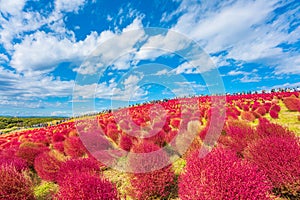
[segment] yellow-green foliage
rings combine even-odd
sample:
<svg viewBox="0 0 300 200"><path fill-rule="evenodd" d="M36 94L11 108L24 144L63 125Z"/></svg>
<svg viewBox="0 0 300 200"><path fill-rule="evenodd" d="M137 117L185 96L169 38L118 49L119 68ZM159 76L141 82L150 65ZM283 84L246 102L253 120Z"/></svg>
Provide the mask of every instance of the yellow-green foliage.
<svg viewBox="0 0 300 200"><path fill-rule="evenodd" d="M52 182L42 182L42 183L34 188L34 195L37 200L49 200L53 199L53 195L58 191L58 185Z"/></svg>
<svg viewBox="0 0 300 200"><path fill-rule="evenodd" d="M178 158L174 163L173 161L172 168L173 170L176 175L182 174L181 173L183 170L186 164L186 160L182 159L183 158Z"/></svg>
<svg viewBox="0 0 300 200"><path fill-rule="evenodd" d="M110 181L116 185L118 191L121 198L121 199L125 199L127 200L131 199L129 195L128 197L128 190L129 192L131 187L130 178L130 174L123 172L122 172L112 169L108 170L103 171L104 176L110 180Z"/></svg>

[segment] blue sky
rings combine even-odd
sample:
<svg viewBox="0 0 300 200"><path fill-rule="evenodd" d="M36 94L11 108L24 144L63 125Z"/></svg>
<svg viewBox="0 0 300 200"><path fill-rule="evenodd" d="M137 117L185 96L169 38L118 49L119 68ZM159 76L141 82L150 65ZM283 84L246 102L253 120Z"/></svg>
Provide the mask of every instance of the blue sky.
<svg viewBox="0 0 300 200"><path fill-rule="evenodd" d="M0 0L0 115L25 116L47 116L52 115L70 116L75 112L81 113L102 110L111 106L116 107L155 99L168 98L192 94L208 94L212 92L234 92L300 86L300 2L296 0L292 1L262 0L232 0L224 1L164 0L141 1L93 0L40 0Z"/></svg>

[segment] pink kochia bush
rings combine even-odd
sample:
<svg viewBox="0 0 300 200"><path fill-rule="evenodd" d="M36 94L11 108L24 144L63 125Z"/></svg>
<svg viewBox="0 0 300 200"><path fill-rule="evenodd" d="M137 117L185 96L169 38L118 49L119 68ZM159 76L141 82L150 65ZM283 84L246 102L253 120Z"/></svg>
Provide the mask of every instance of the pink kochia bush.
<svg viewBox="0 0 300 200"><path fill-rule="evenodd" d="M29 166L33 166L34 161L37 156L45 151L49 150L48 149L44 144L31 142L25 142L21 144L17 152L16 153L17 156L23 159L27 162Z"/></svg>
<svg viewBox="0 0 300 200"><path fill-rule="evenodd" d="M265 172L272 183L274 188L280 193L289 195L294 196L300 198L300 149L299 142L297 139L289 137L273 137L264 138L250 145L246 151L245 156L247 159L259 166L259 168Z"/></svg>
<svg viewBox="0 0 300 200"><path fill-rule="evenodd" d="M40 177L45 180L50 181L55 181L57 176L57 174L60 168L61 163L62 163L57 157L53 151L49 152L45 152L36 157L35 161L34 162L34 168L39 176Z"/></svg>
<svg viewBox="0 0 300 200"><path fill-rule="evenodd" d="M86 150L83 144L82 143L81 139L77 136L72 136L65 139L64 144L64 150L66 154L74 158L82 157L86 152Z"/></svg>
<svg viewBox="0 0 300 200"><path fill-rule="evenodd" d="M213 200L256 199L271 199L268 197L271 186L263 172L260 171L258 167L248 162L246 162L237 157L235 152L227 149L215 149L204 158L199 158L199 151L194 152L187 161L187 165L184 173L179 176L179 195L180 199L185 200L195 199L200 200L215 199Z"/></svg>
<svg viewBox="0 0 300 200"><path fill-rule="evenodd" d="M16 169L13 165L2 165L4 166L0 166L0 199L7 200L16 200L20 199L21 200L25 199L27 200L34 199L33 190L32 191L33 184L26 170L21 172Z"/></svg>
<svg viewBox="0 0 300 200"><path fill-rule="evenodd" d="M259 121L259 123L256 130L259 137L262 138L271 136L284 137L295 137L294 133L283 127L277 124L271 122L265 118L260 118Z"/></svg>
<svg viewBox="0 0 300 200"><path fill-rule="evenodd" d="M14 166L16 170L20 172L21 171L28 169L28 166L25 160L22 159L14 156L10 157L6 156L2 156L1 158L0 156L0 166L5 166L10 165Z"/></svg>
<svg viewBox="0 0 300 200"><path fill-rule="evenodd" d="M59 171L56 178L58 183L62 183L67 177L73 174L87 173L94 174L100 174L100 170L101 171L99 166L100 164L97 160L90 158L78 158L76 159L71 159L66 161L61 164Z"/></svg>
<svg viewBox="0 0 300 200"><path fill-rule="evenodd" d="M154 198L158 198L160 199L166 197L170 194L170 188L172 188L174 183L175 176L171 169L171 164L161 169L153 170L157 167L162 165L162 162L168 163L168 158L165 152L161 152L157 155L148 154L161 149L158 146L152 143L145 141L133 147L132 151L139 154L139 159L133 158L129 156L129 162L132 167L133 171L142 171L146 173L136 173L132 174L131 183L133 190L130 192L132 197L135 199L141 200Z"/></svg>
<svg viewBox="0 0 300 200"><path fill-rule="evenodd" d="M300 111L300 98L297 98L293 96L291 96L286 98L285 99L284 97L283 102L288 109L288 110L293 111Z"/></svg>
<svg viewBox="0 0 300 200"><path fill-rule="evenodd" d="M225 135L221 135L219 139L220 144L224 145L224 146L229 148L240 154L242 153L242 152L248 145L250 143L255 139L256 135L255 130L249 125L248 124L241 121L235 120L231 120L233 121L228 121L227 124L224 129L225 133Z"/></svg>
<svg viewBox="0 0 300 200"><path fill-rule="evenodd" d="M100 177L99 175L93 175L89 173L77 173L67 176L64 181L60 185L58 194L56 195L56 199L61 200L81 200L85 199L92 200L105 200L103 199L111 200L115 200L119 199L117 189L112 183L105 179Z"/></svg>

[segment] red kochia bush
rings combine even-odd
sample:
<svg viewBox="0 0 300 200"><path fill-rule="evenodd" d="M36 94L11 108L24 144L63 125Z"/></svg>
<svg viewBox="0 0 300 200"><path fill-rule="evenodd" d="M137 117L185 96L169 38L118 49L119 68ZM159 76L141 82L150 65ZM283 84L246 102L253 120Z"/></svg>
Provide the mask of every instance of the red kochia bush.
<svg viewBox="0 0 300 200"><path fill-rule="evenodd" d="M59 200L81 200L85 199L92 200L105 200L103 199L111 200L115 200L119 199L118 195L117 190L113 184L107 180L99 177L98 175L92 175L88 173L79 173L81 174L76 173L69 176L65 178L64 182L60 184L59 191L56 197Z"/></svg>
<svg viewBox="0 0 300 200"><path fill-rule="evenodd" d="M86 150L79 137L75 136L72 136L66 139L65 138L64 145L64 149L66 154L74 158L82 157L86 152Z"/></svg>
<svg viewBox="0 0 300 200"><path fill-rule="evenodd" d="M33 166L34 160L37 156L45 151L46 151L50 150L44 145L39 143L27 142L25 142L21 144L17 152L16 153L17 156L27 161L27 162L29 166Z"/></svg>
<svg viewBox="0 0 300 200"><path fill-rule="evenodd" d="M254 111L257 113L261 115L262 116L266 114L267 110L263 107L261 107L263 106L259 107Z"/></svg>
<svg viewBox="0 0 300 200"><path fill-rule="evenodd" d="M273 104L270 109L271 112L272 110L278 112L276 113L280 112L281 108L279 105L275 104Z"/></svg>
<svg viewBox="0 0 300 200"><path fill-rule="evenodd" d="M300 198L300 150L299 141L293 138L289 137L266 137L250 145L247 149L245 154L245 158L246 158L259 166L259 168L265 172L276 190L279 190L279 193L286 194Z"/></svg>
<svg viewBox="0 0 300 200"><path fill-rule="evenodd" d="M141 155L138 160L129 156L130 165L134 171L142 171L146 173L133 173L131 180L131 184L133 188L133 191L131 191L131 196L135 199L141 200L155 198L163 198L169 195L171 191L170 189L173 185L175 176L171 169L171 166L169 165L161 169L153 171L157 164L159 166L164 163L168 163L168 158L165 152L161 152L157 155L153 155L147 154L160 149L157 145L145 141L133 147L132 151Z"/></svg>
<svg viewBox="0 0 300 200"><path fill-rule="evenodd" d="M288 109L288 110L293 111L300 111L300 99L295 97L286 97L288 98L284 98L283 101L285 105Z"/></svg>
<svg viewBox="0 0 300 200"><path fill-rule="evenodd" d="M180 199L185 200L195 199L200 200L215 199L213 200L254 199L269 199L268 195L271 185L267 180L266 176L258 169L258 167L242 160L237 157L234 151L222 149L215 149L204 158L199 158L199 152L197 151L192 154L187 161L187 165L184 173L179 176L179 195Z"/></svg>
<svg viewBox="0 0 300 200"><path fill-rule="evenodd" d="M97 160L90 158L78 158L76 159L71 159L66 161L61 164L59 171L57 174L57 178L56 179L58 183L60 183L64 181L68 176L77 174L82 173L88 173L93 174L100 173L100 163L97 162Z"/></svg>
<svg viewBox="0 0 300 200"><path fill-rule="evenodd" d="M253 122L256 118L251 111L245 111L241 113L241 117L243 120L247 120L248 121Z"/></svg>
<svg viewBox="0 0 300 200"><path fill-rule="evenodd" d="M120 139L119 143L119 147L126 151L130 151L131 148L133 144L131 137L125 134L121 136Z"/></svg>
<svg viewBox="0 0 300 200"><path fill-rule="evenodd" d="M259 123L257 127L257 132L260 138L271 136L283 137L284 136L295 137L294 133L281 126L277 124L272 123L268 120L265 118L259 118Z"/></svg>
<svg viewBox="0 0 300 200"><path fill-rule="evenodd" d="M221 136L218 141L225 146L233 150L238 153L242 153L245 147L246 148L248 144L252 142L256 137L255 131L251 126L244 122L235 120L236 121L229 121L228 120L227 125L224 129L226 134Z"/></svg>
<svg viewBox="0 0 300 200"><path fill-rule="evenodd" d="M21 200L25 199L27 200L34 199L32 187L33 187L33 184L30 178L26 173L25 171L21 172L17 171L15 167L11 165L2 165L4 166L0 166L0 199L7 200L16 200L20 199Z"/></svg>
<svg viewBox="0 0 300 200"><path fill-rule="evenodd" d="M0 157L0 166L10 165L14 166L16 170L20 172L24 170L28 169L28 166L25 160L22 159L14 156L12 157L2 156L4 157Z"/></svg>
<svg viewBox="0 0 300 200"><path fill-rule="evenodd" d="M269 115L270 113L271 118L276 119L278 119L278 112L275 110L270 110Z"/></svg>
<svg viewBox="0 0 300 200"><path fill-rule="evenodd" d="M62 162L58 160L57 156L52 152L45 152L37 156L37 157L34 162L34 168L39 176L43 179L48 181L52 181L56 180L57 174L60 168L60 166Z"/></svg>

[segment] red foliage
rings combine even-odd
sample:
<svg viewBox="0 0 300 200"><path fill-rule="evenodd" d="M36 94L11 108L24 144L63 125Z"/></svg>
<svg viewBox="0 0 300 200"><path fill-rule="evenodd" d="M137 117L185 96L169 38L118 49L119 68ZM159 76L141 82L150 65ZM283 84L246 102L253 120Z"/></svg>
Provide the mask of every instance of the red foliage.
<svg viewBox="0 0 300 200"><path fill-rule="evenodd" d="M181 119L182 118L171 118L170 123L170 125L174 128L179 128L180 127Z"/></svg>
<svg viewBox="0 0 300 200"><path fill-rule="evenodd" d="M65 180L60 184L59 191L56 197L59 200L64 200L68 199L77 200L87 199L92 200L103 200L101 199L117 200L119 199L117 190L113 184L107 180L103 178L101 178L97 175L92 175L88 173L79 173L81 174L76 173L78 174L73 174L65 178Z"/></svg>
<svg viewBox="0 0 300 200"><path fill-rule="evenodd" d="M56 142L52 144L54 149L62 153L64 153L64 142Z"/></svg>
<svg viewBox="0 0 300 200"><path fill-rule="evenodd" d="M256 134L254 129L246 123L239 121L229 121L228 120L227 125L224 129L226 134L221 136L218 141L223 145L233 150L238 153L242 153L242 152L248 145L250 143L256 138Z"/></svg>
<svg viewBox="0 0 300 200"><path fill-rule="evenodd" d="M170 194L170 189L174 183L175 176L171 169L171 164L161 169L153 171L153 168L158 167L155 165L160 165L164 163L168 162L166 153L161 151L159 155L150 155L149 153L159 150L159 147L153 144L144 141L144 142L137 145L133 147L132 151L141 155L138 160L129 156L129 161L132 168L136 171L143 171L147 173L133 173L131 180L131 184L133 187L133 191L131 192L131 196L139 200L154 198L164 198Z"/></svg>
<svg viewBox="0 0 300 200"><path fill-rule="evenodd" d="M90 153L99 152L97 151L106 150L112 148L112 144L111 143L101 131L102 130L100 130L96 128L94 129L90 128L85 132L80 132L80 138L87 149Z"/></svg>
<svg viewBox="0 0 300 200"><path fill-rule="evenodd" d="M269 115L270 113L270 116L274 119L278 119L278 112L275 110L270 110Z"/></svg>
<svg viewBox="0 0 300 200"><path fill-rule="evenodd" d="M118 138L119 140L120 131L117 130L117 128L110 128L107 130L107 134L105 134L115 142L117 142Z"/></svg>
<svg viewBox="0 0 300 200"><path fill-rule="evenodd" d="M135 154L129 155L129 161L132 171L137 172L149 172L154 170L162 166L166 163L169 163L169 159L166 153L158 146L151 142L145 140L133 146L132 151L133 152L137 154Z"/></svg>
<svg viewBox="0 0 300 200"><path fill-rule="evenodd" d="M79 158L75 159L71 159L66 161L62 163L59 170L57 174L57 178L56 179L58 183L62 183L68 176L74 175L82 173L99 174L101 170L100 169L100 163L95 160L96 159L88 158Z"/></svg>
<svg viewBox="0 0 300 200"><path fill-rule="evenodd" d="M130 151L131 148L133 144L131 137L125 134L123 134L120 138L119 147L126 151Z"/></svg>
<svg viewBox="0 0 300 200"><path fill-rule="evenodd" d="M0 157L0 166L12 165L16 170L20 172L24 170L28 169L28 166L25 160L14 156L12 157L2 156L4 157Z"/></svg>
<svg viewBox="0 0 300 200"><path fill-rule="evenodd" d="M86 152L86 150L79 137L75 136L71 136L73 137L68 137L64 142L64 149L66 154L74 158L82 157Z"/></svg>
<svg viewBox="0 0 300 200"><path fill-rule="evenodd" d="M65 140L65 136L64 135L60 133L57 133L53 135L52 138L52 142L60 142Z"/></svg>
<svg viewBox="0 0 300 200"><path fill-rule="evenodd" d="M286 97L288 98L284 98L283 101L283 102L288 109L288 110L293 111L300 111L300 99L295 97Z"/></svg>
<svg viewBox="0 0 300 200"><path fill-rule="evenodd" d="M279 105L275 104L273 104L270 109L270 111L274 111L278 113L278 111L279 113L281 109Z"/></svg>
<svg viewBox="0 0 300 200"><path fill-rule="evenodd" d="M62 162L58 160L53 152L45 152L36 157L36 158L34 162L34 168L39 176L40 177L45 180L49 181L53 181L56 180L57 175L60 168L60 166Z"/></svg>
<svg viewBox="0 0 300 200"><path fill-rule="evenodd" d="M17 156L23 159L27 162L29 166L33 166L34 162L34 160L37 156L45 151L46 151L50 150L43 144L31 142L25 142L21 144L17 152L16 153Z"/></svg>
<svg viewBox="0 0 300 200"><path fill-rule="evenodd" d="M245 157L252 162L259 166L259 168L265 172L275 188L283 194L288 192L288 195L296 196L300 197L300 159L300 148L298 140L290 137L266 137L256 142L249 146L245 154Z"/></svg>
<svg viewBox="0 0 300 200"><path fill-rule="evenodd" d="M30 178L26 173L25 171L21 172L18 171L14 166L10 165L2 165L4 166L0 166L0 198L4 200L30 199L34 199L33 190L32 191L33 184Z"/></svg>
<svg viewBox="0 0 300 200"><path fill-rule="evenodd" d="M270 112L269 111L272 105L270 102L268 102L263 105L263 106L266 110L266 112Z"/></svg>
<svg viewBox="0 0 300 200"><path fill-rule="evenodd" d="M252 111L256 110L259 106L260 108L260 103L255 101L252 105L251 107Z"/></svg>
<svg viewBox="0 0 300 200"><path fill-rule="evenodd" d="M246 120L252 122L257 118L253 115L253 113L249 111L245 111L241 113L241 118L244 120Z"/></svg>
<svg viewBox="0 0 300 200"><path fill-rule="evenodd" d="M215 149L204 158L199 158L199 152L194 152L187 161L187 165L184 173L179 176L179 195L180 199L185 200L195 199L199 200L214 199L225 199L223 200L232 199L270 199L268 197L271 186L266 177L258 168L258 167L243 161L237 157L235 152L223 149Z"/></svg>
<svg viewBox="0 0 300 200"><path fill-rule="evenodd" d="M260 114L262 116L266 114L267 110L263 107L259 107L254 111Z"/></svg>
<svg viewBox="0 0 300 200"><path fill-rule="evenodd" d="M272 123L265 118L260 118L259 121L259 123L257 127L257 133L260 138L271 136L283 137L287 136L291 137L295 137L294 133L281 126L277 124Z"/></svg>

